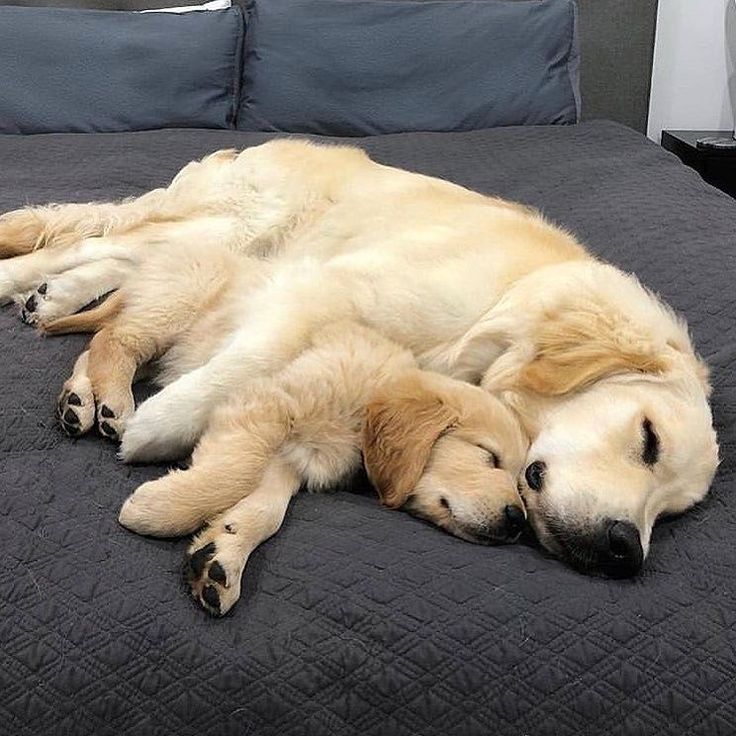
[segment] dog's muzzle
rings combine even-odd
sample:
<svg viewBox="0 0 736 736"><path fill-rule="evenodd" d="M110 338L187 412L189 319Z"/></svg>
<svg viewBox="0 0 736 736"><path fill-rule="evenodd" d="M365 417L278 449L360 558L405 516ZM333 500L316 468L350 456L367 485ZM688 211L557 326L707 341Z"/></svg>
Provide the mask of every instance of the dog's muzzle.
<svg viewBox="0 0 736 736"><path fill-rule="evenodd" d="M559 527L550 523L549 530L563 557L576 568L586 573L598 573L614 578L626 578L635 576L642 567L644 555L638 530L633 523L623 520L604 519L593 528L585 531Z"/></svg>

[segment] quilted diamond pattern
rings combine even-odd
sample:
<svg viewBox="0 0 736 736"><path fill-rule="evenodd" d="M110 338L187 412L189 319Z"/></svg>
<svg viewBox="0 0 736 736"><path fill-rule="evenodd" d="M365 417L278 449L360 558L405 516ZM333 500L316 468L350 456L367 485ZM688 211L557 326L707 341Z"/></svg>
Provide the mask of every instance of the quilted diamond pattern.
<svg viewBox="0 0 736 736"><path fill-rule="evenodd" d="M128 533L116 524L117 507L138 484L161 473L159 467L124 467L116 462L112 446L95 439L68 440L53 424L53 400L85 340L76 337L43 340L21 325L11 309L0 311L0 631L0 732L15 735L298 735L423 736L679 734L731 735L735 728L736 510L730 494L735 479L736 335L733 281L736 270L736 205L640 135L608 122L569 127L508 129L462 134L411 134L359 140L376 158L538 206L620 267L635 271L689 319L697 344L713 366L715 416L722 443L722 465L710 498L692 513L657 525L650 559L638 580L614 581L582 577L529 545L486 549L460 542L408 516L384 510L364 491L297 498L281 532L254 554L247 570L242 601L225 620L211 620L187 600L181 580L183 543L146 539ZM163 131L99 136L3 136L0 142L0 212L30 202L103 199L137 194L164 183L188 160L218 148L256 145L267 136L221 131Z"/></svg>

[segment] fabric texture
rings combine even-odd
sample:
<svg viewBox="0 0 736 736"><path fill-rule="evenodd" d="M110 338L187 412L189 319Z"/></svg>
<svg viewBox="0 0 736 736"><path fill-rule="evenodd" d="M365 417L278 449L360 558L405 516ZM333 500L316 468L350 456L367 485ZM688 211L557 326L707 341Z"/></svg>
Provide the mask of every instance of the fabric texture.
<svg viewBox="0 0 736 736"><path fill-rule="evenodd" d="M148 539L129 533L115 522L119 506L136 486L165 472L162 466L125 466L116 461L114 446L92 435L73 442L54 425L54 401L86 337L41 338L9 308L0 309L0 686L0 733L16 736L425 736L653 736L731 736L736 722L736 568L733 563L736 534L736 295L732 286L736 263L736 204L644 137L609 122L574 126L508 128L457 134L406 134L353 140L379 160L533 205L577 234L597 254L638 275L688 319L696 345L712 366L714 412L723 459L710 496L696 510L656 525L650 555L639 578L621 581L582 576L529 543L488 548L462 542L406 514L383 509L368 491L297 496L278 535L254 552L245 573L242 599L222 621L207 617L187 596L181 572L186 542ZM135 195L164 184L188 161L220 148L253 146L270 136L226 131L185 130L99 135L0 136L0 212L29 203L96 200Z"/></svg>
<svg viewBox="0 0 736 736"><path fill-rule="evenodd" d="M250 9L242 97L237 126L241 130L295 132L350 136L410 131L460 131L498 126L576 123L579 112L576 13L574 0L479 1L475 0L378 0L256 0Z"/></svg>
<svg viewBox="0 0 736 736"><path fill-rule="evenodd" d="M146 14L46 8L0 7L0 65L3 87L0 96L0 133L86 132L110 132L172 127L229 128L233 123L238 94L244 22L241 9L180 14L156 13Z"/></svg>

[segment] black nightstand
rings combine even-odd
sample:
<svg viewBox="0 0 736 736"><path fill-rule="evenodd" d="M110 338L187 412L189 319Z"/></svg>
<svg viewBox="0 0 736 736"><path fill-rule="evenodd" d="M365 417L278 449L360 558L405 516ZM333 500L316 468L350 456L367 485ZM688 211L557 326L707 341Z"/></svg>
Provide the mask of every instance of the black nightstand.
<svg viewBox="0 0 736 736"><path fill-rule="evenodd" d="M697 148L696 141L701 138L708 137L718 137L729 138L733 137L733 131L662 131L662 147L674 153L687 165L697 170L706 181L733 197L736 197L736 150L725 150L703 149Z"/></svg>

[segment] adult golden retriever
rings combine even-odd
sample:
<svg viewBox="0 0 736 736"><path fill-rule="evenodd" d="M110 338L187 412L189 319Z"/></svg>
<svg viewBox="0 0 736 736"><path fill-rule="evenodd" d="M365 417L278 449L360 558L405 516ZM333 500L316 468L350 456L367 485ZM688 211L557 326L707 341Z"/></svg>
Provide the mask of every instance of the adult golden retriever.
<svg viewBox="0 0 736 736"><path fill-rule="evenodd" d="M51 206L7 214L0 224L0 253L22 256L0 263L0 298L42 286L27 298L27 312L59 316L120 282L116 269L149 242L225 244L234 251L269 261L274 270L269 280L243 292L241 328L205 364L197 365L141 405L127 424L120 449L125 460L161 459L181 455L194 445L216 406L238 386L281 369L300 352L316 330L337 319L354 319L410 350L422 367L498 391L517 412L532 441L520 489L536 532L544 546L582 568L617 575L634 575L647 553L653 524L659 514L683 511L705 496L717 465L717 445L709 407L707 370L694 351L685 324L633 277L592 257L573 237L530 209L473 192L447 182L377 164L357 149L290 140L273 142L241 152L223 151L184 168L168 187L120 204Z"/></svg>

